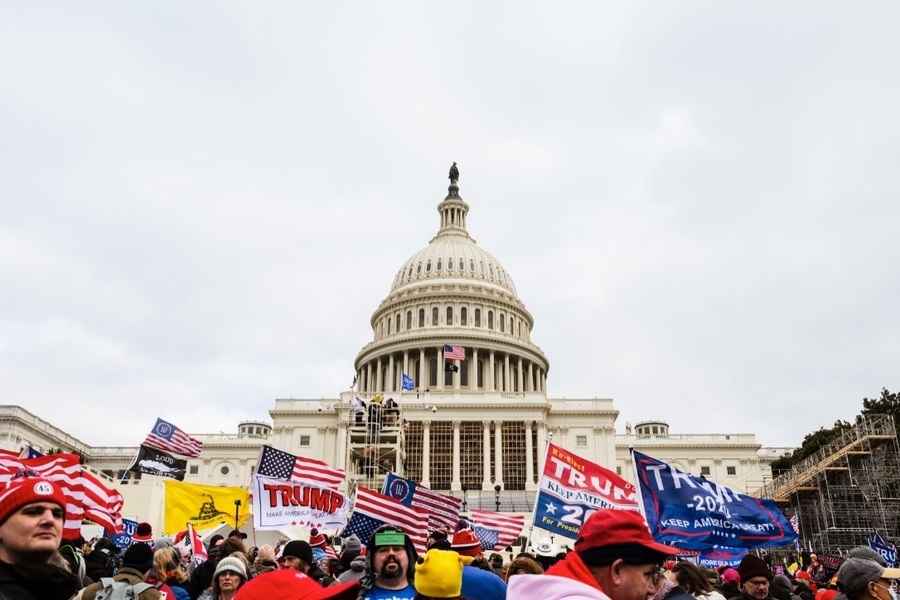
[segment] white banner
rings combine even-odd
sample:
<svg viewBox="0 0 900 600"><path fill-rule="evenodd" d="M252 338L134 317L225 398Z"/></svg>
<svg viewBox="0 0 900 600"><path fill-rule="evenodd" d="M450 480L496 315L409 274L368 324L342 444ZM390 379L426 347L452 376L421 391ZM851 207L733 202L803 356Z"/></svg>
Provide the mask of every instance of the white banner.
<svg viewBox="0 0 900 600"><path fill-rule="evenodd" d="M254 527L261 530L277 529L292 525L318 529L340 531L346 526L350 504L349 499L339 492L307 482L289 481L256 475L253 479L252 496Z"/></svg>

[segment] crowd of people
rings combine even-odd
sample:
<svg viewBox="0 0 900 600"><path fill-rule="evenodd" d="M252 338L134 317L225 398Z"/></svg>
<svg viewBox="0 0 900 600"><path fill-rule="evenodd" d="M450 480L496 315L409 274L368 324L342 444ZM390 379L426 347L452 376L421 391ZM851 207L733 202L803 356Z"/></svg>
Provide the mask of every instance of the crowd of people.
<svg viewBox="0 0 900 600"><path fill-rule="evenodd" d="M867 546L854 549L833 574L812 554L808 560L789 558L777 566L751 552L734 568L704 569L689 560L679 560L679 549L655 542L638 512L599 509L585 522L572 549L559 555L485 553L475 533L462 522L456 532L430 532L425 553L418 553L409 534L388 524L375 529L365 541L353 535L339 541L313 530L307 540L286 540L274 546L246 547L246 535L234 529L227 537L216 535L205 541L202 553L189 552L190 545L154 535L149 523L140 524L130 545L122 551L108 539L62 541L66 498L54 483L33 476L14 479L0 494L0 600L251 600L501 600L505 598L531 600L896 600L895 584L900 572Z"/></svg>

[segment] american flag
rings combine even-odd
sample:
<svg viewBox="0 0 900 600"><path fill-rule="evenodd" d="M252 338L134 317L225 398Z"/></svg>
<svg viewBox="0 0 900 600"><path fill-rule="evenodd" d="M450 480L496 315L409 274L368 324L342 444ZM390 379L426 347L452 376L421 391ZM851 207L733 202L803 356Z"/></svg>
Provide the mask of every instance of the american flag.
<svg viewBox="0 0 900 600"><path fill-rule="evenodd" d="M144 441L143 445L169 452L190 457L198 457L202 449L202 442L192 437L171 423L158 418L153 428Z"/></svg>
<svg viewBox="0 0 900 600"><path fill-rule="evenodd" d="M443 350L444 360L465 360L465 351L464 347L460 346L452 345L444 345Z"/></svg>
<svg viewBox="0 0 900 600"><path fill-rule="evenodd" d="M293 481L304 481L332 489L337 490L345 478L345 470L333 468L323 461L294 455L277 449L267 445L263 445L257 472L260 475Z"/></svg>
<svg viewBox="0 0 900 600"><path fill-rule="evenodd" d="M363 545L367 544L369 539L374 531L381 526L386 524L394 526L404 531L410 538L419 554L424 554L426 548L428 523L426 514L417 509L405 505L395 499L358 485L352 515L344 532L344 537L354 533L359 537Z"/></svg>
<svg viewBox="0 0 900 600"><path fill-rule="evenodd" d="M473 523L473 529L477 532L478 528L498 531L498 540L494 548L498 550L503 549L512 544L520 535L524 527L524 516L490 511L474 510L470 512Z"/></svg>
<svg viewBox="0 0 900 600"><path fill-rule="evenodd" d="M0 486L12 485L16 478L31 475L41 477L56 483L62 490L67 499L66 512L63 535L67 539L73 539L80 534L82 519L96 523L113 532L120 531L122 527L121 511L123 504L123 497L115 490L108 487L95 475L81 465L77 455L69 453L59 453L32 459L13 458L6 455L0 456Z"/></svg>
<svg viewBox="0 0 900 600"><path fill-rule="evenodd" d="M389 473L384 482L383 493L407 505L427 513L429 529L454 531L458 522L462 503L460 499L438 493L408 479L403 478L393 473Z"/></svg>

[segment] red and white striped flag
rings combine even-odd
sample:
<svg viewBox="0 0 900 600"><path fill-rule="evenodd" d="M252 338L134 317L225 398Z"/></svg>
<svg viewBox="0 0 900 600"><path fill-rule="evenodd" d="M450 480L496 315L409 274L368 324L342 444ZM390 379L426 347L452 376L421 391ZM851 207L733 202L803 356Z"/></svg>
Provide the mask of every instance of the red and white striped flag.
<svg viewBox="0 0 900 600"><path fill-rule="evenodd" d="M277 449L267 445L263 445L257 470L257 474L291 481L306 481L332 489L337 490L345 478L345 470L333 468L323 461L295 455Z"/></svg>
<svg viewBox="0 0 900 600"><path fill-rule="evenodd" d="M524 516L490 511L474 510L470 512L473 525L479 525L499 532L498 542L494 549L503 549L511 545L521 534L524 527Z"/></svg>
<svg viewBox="0 0 900 600"><path fill-rule="evenodd" d="M462 503L460 499L438 493L420 485L416 485L412 500L412 506L426 512L428 516L428 524L430 529L437 530L454 531L458 523Z"/></svg>
<svg viewBox="0 0 900 600"><path fill-rule="evenodd" d="M189 457L198 457L202 450L202 442L192 437L171 423L158 418L152 430L141 444L160 450Z"/></svg>
<svg viewBox="0 0 900 600"><path fill-rule="evenodd" d="M356 534L364 544L368 541L373 532L382 525L388 524L403 530L410 538L419 554L424 554L426 549L428 520L425 513L415 508L407 506L397 500L361 486L357 486L355 500L352 515L345 530L345 535Z"/></svg>
<svg viewBox="0 0 900 600"><path fill-rule="evenodd" d="M123 504L123 499L119 492L109 487L80 463L77 455L69 453L60 453L32 459L18 459L0 455L0 485L8 485L10 481L18 477L32 474L49 480L59 485L68 501L66 507L66 518L63 535L68 539L76 538L80 534L81 520L87 520L98 524L111 531L120 531L122 527L121 511Z"/></svg>
<svg viewBox="0 0 900 600"><path fill-rule="evenodd" d="M445 360L465 360L465 350L463 346L451 345L444 345L443 350L443 355Z"/></svg>

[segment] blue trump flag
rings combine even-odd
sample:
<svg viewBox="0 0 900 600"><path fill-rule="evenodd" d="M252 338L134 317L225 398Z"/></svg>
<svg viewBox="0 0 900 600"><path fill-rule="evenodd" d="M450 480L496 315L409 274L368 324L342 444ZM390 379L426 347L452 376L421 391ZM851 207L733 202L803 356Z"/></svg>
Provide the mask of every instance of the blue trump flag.
<svg viewBox="0 0 900 600"><path fill-rule="evenodd" d="M657 541L683 548L697 550L711 550L719 548L749 549L792 544L798 536L784 515L772 500L754 498L741 494L729 487L681 471L662 461L632 450L645 516L653 536Z"/></svg>
<svg viewBox="0 0 900 600"><path fill-rule="evenodd" d="M883 557L889 566L895 565L897 561L897 551L895 545L889 542L877 533L875 533L867 539L869 547Z"/></svg>
<svg viewBox="0 0 900 600"><path fill-rule="evenodd" d="M402 389L405 391L412 391L415 387L415 383L414 379L405 373L402 373Z"/></svg>
<svg viewBox="0 0 900 600"><path fill-rule="evenodd" d="M120 533L114 533L107 530L104 532L104 536L110 539L116 546L120 552L128 548L132 542L132 537L136 531L138 522L127 519L122 519L123 531Z"/></svg>

